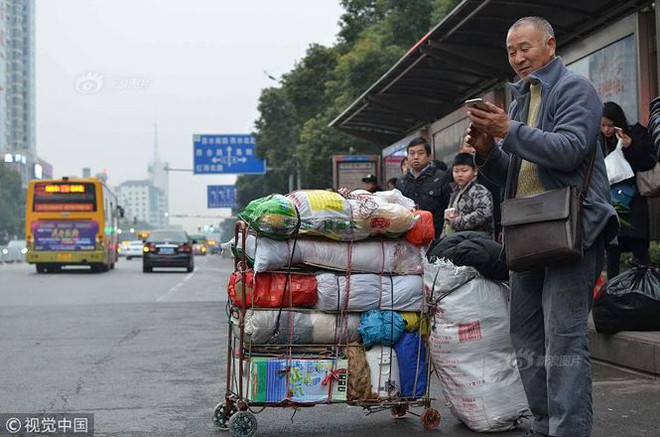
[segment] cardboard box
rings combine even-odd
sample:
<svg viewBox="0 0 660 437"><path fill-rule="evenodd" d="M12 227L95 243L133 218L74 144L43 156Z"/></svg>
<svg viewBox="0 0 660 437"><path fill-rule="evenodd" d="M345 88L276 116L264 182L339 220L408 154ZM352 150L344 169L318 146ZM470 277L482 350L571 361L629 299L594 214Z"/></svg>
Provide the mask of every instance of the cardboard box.
<svg viewBox="0 0 660 437"><path fill-rule="evenodd" d="M347 373L348 363L346 359L337 360L333 371L333 359L280 359L253 357L250 361L250 366L247 397L249 401L258 402L277 402L287 399L297 402L347 401Z"/></svg>

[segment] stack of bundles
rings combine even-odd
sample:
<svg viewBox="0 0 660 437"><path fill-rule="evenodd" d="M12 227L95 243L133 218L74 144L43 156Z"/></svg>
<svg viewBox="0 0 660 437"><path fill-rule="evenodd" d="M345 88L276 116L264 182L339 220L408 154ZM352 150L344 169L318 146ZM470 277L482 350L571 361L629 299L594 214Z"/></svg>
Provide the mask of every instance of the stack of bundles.
<svg viewBox="0 0 660 437"><path fill-rule="evenodd" d="M397 190L377 193L358 192L345 197L337 193L319 190L301 190L285 196L277 194L252 201L238 217L249 224L248 235L241 235L233 248L236 256L246 260L248 269L232 275L228 289L233 306L246 307L244 331L247 340L253 345L326 345L341 346L341 355L347 359L347 400L399 396L418 397L423 395L426 387L424 342L420 330L428 325L421 320L424 292L422 263L424 248L434 234L428 213L412 210L414 204ZM369 332L369 326L384 333L364 339L363 332ZM286 354L275 359L294 359ZM237 322L233 332L238 335Z"/></svg>

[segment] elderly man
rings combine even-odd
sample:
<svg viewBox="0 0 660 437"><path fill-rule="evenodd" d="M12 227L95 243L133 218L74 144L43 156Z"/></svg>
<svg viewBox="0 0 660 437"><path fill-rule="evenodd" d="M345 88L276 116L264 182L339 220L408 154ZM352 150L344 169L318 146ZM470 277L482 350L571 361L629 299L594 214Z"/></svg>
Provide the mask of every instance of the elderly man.
<svg viewBox="0 0 660 437"><path fill-rule="evenodd" d="M618 224L615 212L610 203L609 189L601 147L597 144L602 104L593 86L588 80L569 71L555 54L556 42L552 26L545 19L538 17L524 17L510 27L506 40L509 63L521 80L510 85L514 98L508 113L488 102L486 110L471 107L467 112L471 122L465 141L476 149L479 168L490 179L506 186L507 197L524 197L548 190L571 186L582 186L592 153L596 150L596 158L589 190L583 205L583 259L577 262L552 264L529 271L511 274L511 339L519 359L525 363L519 367L524 387L535 422L527 436L589 436L592 428L592 387L587 320L592 304L592 292L596 278L602 269L604 258L604 243L614 237ZM502 138L498 145L494 138Z"/></svg>

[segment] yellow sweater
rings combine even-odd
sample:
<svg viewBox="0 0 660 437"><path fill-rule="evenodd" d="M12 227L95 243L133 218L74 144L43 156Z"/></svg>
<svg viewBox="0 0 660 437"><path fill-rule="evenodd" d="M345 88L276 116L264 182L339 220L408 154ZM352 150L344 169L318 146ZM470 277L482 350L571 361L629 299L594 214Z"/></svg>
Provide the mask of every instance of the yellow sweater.
<svg viewBox="0 0 660 437"><path fill-rule="evenodd" d="M520 171L518 177L518 182L516 194L515 198L525 197L545 191L539 176L537 165L526 160L522 160ZM527 125L531 127L536 127L536 123L539 109L541 105L541 84L532 84L530 87L530 103L527 121Z"/></svg>

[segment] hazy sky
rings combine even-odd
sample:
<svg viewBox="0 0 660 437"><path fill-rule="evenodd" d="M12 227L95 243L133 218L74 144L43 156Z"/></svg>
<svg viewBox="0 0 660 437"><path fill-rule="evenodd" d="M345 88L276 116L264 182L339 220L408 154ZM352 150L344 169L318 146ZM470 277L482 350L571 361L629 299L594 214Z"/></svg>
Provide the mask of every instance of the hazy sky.
<svg viewBox="0 0 660 437"><path fill-rule="evenodd" d="M275 84L263 71L277 77L289 71L311 43L330 45L335 41L341 8L337 0L36 0L37 152L53 165L55 176L80 175L83 167L90 167L93 173L107 167L111 187L126 180L147 178L147 162L153 158L154 124L158 124L159 153L173 168L192 168L192 134L250 133L258 115L256 107L261 89ZM212 184L232 184L236 176L194 176L190 173L170 172L170 214L228 215L229 209L206 209L206 186ZM199 223L201 219L190 219L185 224Z"/></svg>

